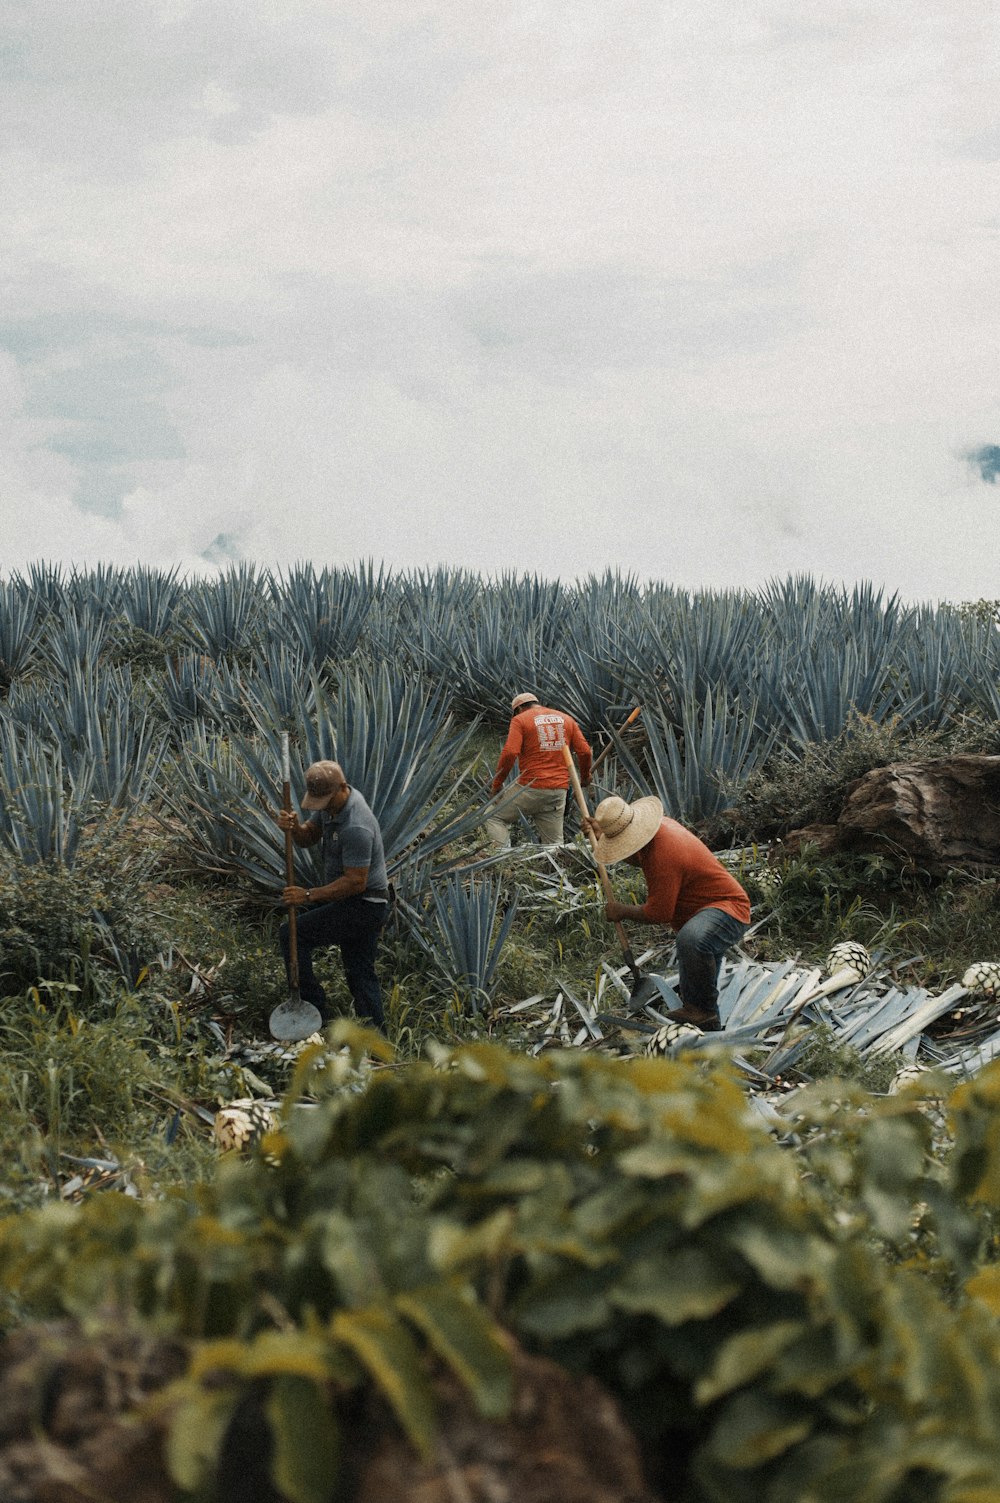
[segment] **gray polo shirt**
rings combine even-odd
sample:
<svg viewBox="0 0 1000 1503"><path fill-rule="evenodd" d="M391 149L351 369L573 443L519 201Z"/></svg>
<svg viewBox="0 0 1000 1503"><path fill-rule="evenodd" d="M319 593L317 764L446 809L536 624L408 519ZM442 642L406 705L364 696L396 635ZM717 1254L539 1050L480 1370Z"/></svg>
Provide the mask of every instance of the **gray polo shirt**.
<svg viewBox="0 0 1000 1503"><path fill-rule="evenodd" d="M322 809L317 815L322 831L322 853L324 882L329 883L343 875L345 868L368 868L367 887L361 897L371 902L385 902L388 897L388 884L382 837L377 820L361 794L353 787L344 806L335 816Z"/></svg>

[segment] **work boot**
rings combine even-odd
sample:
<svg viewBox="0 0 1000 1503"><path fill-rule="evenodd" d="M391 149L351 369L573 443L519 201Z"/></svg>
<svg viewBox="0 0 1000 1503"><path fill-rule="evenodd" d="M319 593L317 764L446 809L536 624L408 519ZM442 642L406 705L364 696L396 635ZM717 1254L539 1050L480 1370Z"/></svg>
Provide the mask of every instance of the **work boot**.
<svg viewBox="0 0 1000 1503"><path fill-rule="evenodd" d="M705 1032L720 1031L722 1025L717 1011L711 1011L700 1009L685 1004L664 1014L669 1021L695 1026Z"/></svg>

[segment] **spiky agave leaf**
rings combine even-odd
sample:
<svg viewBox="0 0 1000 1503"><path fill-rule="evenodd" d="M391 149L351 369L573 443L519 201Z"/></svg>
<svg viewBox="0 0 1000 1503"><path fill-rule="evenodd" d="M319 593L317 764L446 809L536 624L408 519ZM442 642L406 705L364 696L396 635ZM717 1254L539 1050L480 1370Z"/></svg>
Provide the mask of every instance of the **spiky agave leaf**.
<svg viewBox="0 0 1000 1503"><path fill-rule="evenodd" d="M166 571L144 566L138 566L127 571L122 578L115 602L116 609L129 625L153 638L166 639L172 631L178 611L186 593L186 588L176 567Z"/></svg>
<svg viewBox="0 0 1000 1503"><path fill-rule="evenodd" d="M341 664L357 650L373 607L386 588L386 576L381 565L376 575L372 562L350 570L323 568L318 574L312 563L299 564L271 582L275 616L274 628L282 644L313 668L320 668L328 659Z"/></svg>
<svg viewBox="0 0 1000 1503"><path fill-rule="evenodd" d="M228 723L235 712L231 697L224 692L220 675L220 667L204 654L190 650L166 660L163 677L154 688L154 699L162 719L182 733L185 727L196 722L206 725L222 727ZM236 693L237 706L239 693L237 688ZM227 682L232 685L231 674Z"/></svg>
<svg viewBox="0 0 1000 1503"><path fill-rule="evenodd" d="M53 858L69 866L73 864L87 820L93 812L91 791L94 773L93 763L83 763L72 776L65 770L60 750L0 720L0 843L29 867Z"/></svg>
<svg viewBox="0 0 1000 1503"><path fill-rule="evenodd" d="M222 657L249 651L260 644L266 632L267 610L271 590L269 573L251 564L242 563L231 567L213 579L199 580L188 590L178 626L195 650L213 657Z"/></svg>
<svg viewBox="0 0 1000 1503"><path fill-rule="evenodd" d="M901 702L890 672L891 664L888 655L879 656L849 636L837 642L837 652L832 652L828 641L817 643L814 651L793 665L786 665L779 671L777 687L773 687L774 670L771 675L773 698L781 701L780 718L784 734L796 745L834 740L845 728L855 712L880 724L892 716L904 720L912 711L912 704Z"/></svg>
<svg viewBox="0 0 1000 1503"><path fill-rule="evenodd" d="M21 589L12 581L0 582L0 695L20 676L27 671L37 659L39 630L43 607L38 597Z"/></svg>
<svg viewBox="0 0 1000 1503"><path fill-rule="evenodd" d="M273 767L267 782L253 774L234 742L196 721L186 727L175 758L164 765L157 789L164 809L184 827L182 847L191 870L248 880L273 895L285 884L284 845L272 815L280 802L280 759ZM319 869L307 859L316 853L302 850L295 858L299 872L315 886L319 880Z"/></svg>
<svg viewBox="0 0 1000 1503"><path fill-rule="evenodd" d="M620 766L643 793L657 793L670 815L684 822L697 822L720 811L732 797L731 790L765 759L773 740L756 734L753 704L732 706L721 689L702 706L690 694L685 697L681 709L682 732L679 736L658 704L644 705L642 722L646 735L645 766L636 748L616 733L614 737Z"/></svg>
<svg viewBox="0 0 1000 1503"><path fill-rule="evenodd" d="M425 855L473 827L482 817L473 809L451 809L460 782L451 773L476 724L456 733L441 696L427 696L416 683L399 681L383 666L371 680L349 671L340 676L336 701L314 682L316 720L300 721L290 749L294 790L303 789L305 768L316 759L338 759L351 785L358 788L379 820L390 875L419 838ZM181 776L160 778L163 801L185 826L189 858L195 868L243 876L272 891L283 884L284 856L273 819L280 792L282 727L258 724L254 737L222 737L196 722L188 729L179 753ZM310 886L322 881L320 848L316 846L296 852L297 869Z"/></svg>
<svg viewBox="0 0 1000 1503"><path fill-rule="evenodd" d="M751 681L748 664L760 636L760 612L753 600L734 591L707 591L690 596L680 591L651 591L646 598L645 622L628 651L628 673L642 702L668 705L677 711L688 697L696 702L713 697L722 686L731 699Z"/></svg>
<svg viewBox="0 0 1000 1503"><path fill-rule="evenodd" d="M897 650L895 672L899 696L911 701L910 721L930 728L944 728L975 705L979 696L976 683L982 672L981 655L974 652L965 624L957 613L921 606L915 610Z"/></svg>
<svg viewBox="0 0 1000 1503"><path fill-rule="evenodd" d="M7 706L10 723L37 732L61 751L64 770L77 780L85 763L93 767L89 794L101 803L118 808L146 800L156 779L167 747L168 733L137 692L131 669L72 664L65 678L54 678L43 684L16 685Z"/></svg>
<svg viewBox="0 0 1000 1503"><path fill-rule="evenodd" d="M251 729L258 733L266 733L267 728L287 729L290 733L315 714L317 682L315 662L302 651L297 643L291 646L269 640L253 655L246 671L238 671L233 675L238 684L242 717Z"/></svg>
<svg viewBox="0 0 1000 1503"><path fill-rule="evenodd" d="M39 650L40 659L49 665L53 671L68 678L74 669L96 664L110 639L111 618L89 599L85 599L48 616L43 630Z"/></svg>
<svg viewBox="0 0 1000 1503"><path fill-rule="evenodd" d="M473 1011L479 1011L481 1003L491 997L497 963L515 917L517 905L516 895L497 924L503 888L500 881L486 878L476 882L465 882L458 873L432 883L430 893L434 927L430 930L423 921L424 915L413 915L411 925L415 938L436 963L446 981L470 1002Z"/></svg>

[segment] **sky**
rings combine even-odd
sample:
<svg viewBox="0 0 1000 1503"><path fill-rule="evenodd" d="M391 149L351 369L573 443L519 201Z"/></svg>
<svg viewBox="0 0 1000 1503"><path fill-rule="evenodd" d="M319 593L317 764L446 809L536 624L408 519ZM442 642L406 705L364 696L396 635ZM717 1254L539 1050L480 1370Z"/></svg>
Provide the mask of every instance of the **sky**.
<svg viewBox="0 0 1000 1503"><path fill-rule="evenodd" d="M0 573L43 560L74 566L150 564L200 574L246 559L277 570L300 561L525 572L568 581L610 568L692 589L750 587L797 572L835 583L868 580L913 600L1000 596L1000 13L990 0L788 0L97 0L5 0L0 26Z"/></svg>

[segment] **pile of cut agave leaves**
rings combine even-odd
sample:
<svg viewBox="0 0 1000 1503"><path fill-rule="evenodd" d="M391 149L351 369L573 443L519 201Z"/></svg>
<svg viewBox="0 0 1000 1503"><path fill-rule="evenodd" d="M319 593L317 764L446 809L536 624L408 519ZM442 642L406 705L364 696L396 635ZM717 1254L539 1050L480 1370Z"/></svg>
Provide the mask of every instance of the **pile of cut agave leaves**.
<svg viewBox="0 0 1000 1503"><path fill-rule="evenodd" d="M554 995L538 994L501 1010L499 1017L520 1022L531 1054L569 1046L623 1056L648 1055L674 1056L686 1050L726 1051L744 1077L752 1107L770 1126L780 1125L775 1105L795 1081L802 1082L801 1062L816 1024L825 1024L834 1046L850 1046L863 1060L895 1055L903 1062L888 1087L890 1095L929 1069L967 1079L1000 1053L1000 963L987 961L971 966L961 981L935 994L922 987L894 985L889 961L851 940L833 946L824 968L803 966L795 960L758 963L739 951L722 966L719 1000L721 1030L709 1033L668 1020L665 1014L680 1005L672 944L648 950L637 959L638 967L658 967L649 972L660 995L656 1002L633 1009L628 968L603 963L593 993L583 997L558 980ZM245 1148L276 1123L277 1100L247 1099L226 1104L215 1116L214 1136L222 1151ZM341 1067L345 1088L364 1088L364 1072L348 1064L345 1053L325 1058ZM302 1045L284 1046L282 1058L324 1042L319 1034ZM280 1046L244 1045L247 1054L254 1048L277 1051Z"/></svg>
<svg viewBox="0 0 1000 1503"><path fill-rule="evenodd" d="M975 1074L1000 1053L1000 961L982 961L970 967L960 982L935 993L919 986L901 986L893 979L907 964L850 940L833 946L824 967L805 967L797 958L771 962L754 961L738 948L723 964L719 995L720 1031L710 1033L668 1020L666 1013L679 1006L673 942L651 948L637 958L637 968L646 970L660 996L637 1009L631 997L632 971L603 962L592 991L583 996L557 976L552 993L535 995L501 1009L496 1018L517 1025L525 1048L536 1055L547 1049L571 1047L622 1056L675 1055L686 1050L724 1051L743 1076L752 1108L772 1126L776 1108L792 1086L810 1080L803 1060L817 1024L824 1024L832 1046L848 1046L863 1060L898 1057L902 1063L888 1087L891 1094L928 1069L963 1079ZM327 1081L348 1090L361 1091L376 1062L350 1060L348 1050L324 1050L320 1034L299 1044L283 1045L256 1040L231 1045L224 1051L255 1095L226 1103L213 1115L204 1111L221 1152L247 1148L277 1123L280 1102L253 1071L253 1064L291 1065L307 1049ZM594 871L582 849L533 846L496 855L476 867L513 860L534 872L521 893L524 906L557 907L562 914L592 903ZM719 853L728 865L740 852ZM307 1108L310 1101L299 1094L297 1104ZM745 936L767 921L766 915Z"/></svg>
<svg viewBox="0 0 1000 1503"><path fill-rule="evenodd" d="M896 983L908 962L877 951L872 955L857 941L834 944L823 967L806 967L796 958L770 962L755 961L737 947L722 965L719 997L720 1031L708 1032L669 1020L666 1015L680 1004L673 942L649 949L637 958L637 969L647 968L661 998L636 1010L631 997L632 971L603 962L593 993L580 997L563 981L552 996L538 995L511 1006L504 1014L522 1020L532 1053L557 1046L590 1049L621 1055L675 1055L687 1050L724 1051L743 1074L751 1102L767 1122L773 1119L773 1104L794 1084L809 1083L804 1060L817 1025L824 1025L832 1047L848 1047L864 1061L896 1057L902 1062L887 1090L891 1095L929 1069L965 1080L1000 1055L1000 961L984 960L970 966L960 982L935 992L923 987ZM730 867L749 858L757 868L760 858L756 850L718 853ZM747 931L746 940L769 919L767 914Z"/></svg>
<svg viewBox="0 0 1000 1503"><path fill-rule="evenodd" d="M777 1131L789 1090L810 1080L804 1059L817 1025L823 1025L833 1047L847 1046L863 1060L898 1058L901 1063L887 1090L891 1095L930 1069L961 1080L973 1076L1000 1053L1000 962L985 960L970 966L960 982L936 992L895 982L906 963L850 940L833 946L823 967L806 967L796 958L770 962L754 961L737 947L722 965L719 999L721 1030L709 1033L669 1020L666 1014L680 1005L673 942L652 947L635 962L654 981L659 997L637 1008L631 997L631 969L603 961L592 991L583 995L557 976L553 992L537 994L499 1010L498 1019L517 1024L526 1050L535 1055L554 1048L577 1048L626 1057L649 1055L674 1056L686 1050L725 1052L743 1077L752 1110ZM580 857L569 848L534 847L525 863L536 866L534 892L524 894L528 904L574 909L589 901L585 885L574 882L565 869ZM277 1100L247 1099L226 1104L215 1116L214 1137L221 1150L242 1149L255 1141L277 1121ZM360 1091L372 1066L317 1051L321 1060L343 1077L343 1087ZM299 1046L243 1045L245 1073L255 1050L294 1058L295 1053L324 1041L319 1034ZM747 931L746 939L768 920L766 916ZM535 864L553 869L546 879Z"/></svg>

